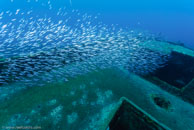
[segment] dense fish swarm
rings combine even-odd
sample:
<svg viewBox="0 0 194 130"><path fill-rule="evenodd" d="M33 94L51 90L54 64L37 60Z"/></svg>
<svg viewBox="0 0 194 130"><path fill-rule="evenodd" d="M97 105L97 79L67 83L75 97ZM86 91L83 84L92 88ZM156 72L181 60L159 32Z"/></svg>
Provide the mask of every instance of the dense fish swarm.
<svg viewBox="0 0 194 130"><path fill-rule="evenodd" d="M145 34L124 28L120 28L115 25L108 26L99 22L97 16L93 16L81 13L76 10L68 11L67 9L61 8L56 11L53 11L50 2L48 2L49 10L44 12L44 11L37 15L37 12L32 10L26 10L18 9L14 11L1 11L0 16L0 85L19 81L28 85L33 85L42 81L48 83L61 78L65 81L70 77L86 73L100 69L115 67L125 68L132 72L143 75L152 72L163 65L167 59L166 55L149 50L140 45L141 42L150 40L150 37ZM72 64L72 67L67 65Z"/></svg>

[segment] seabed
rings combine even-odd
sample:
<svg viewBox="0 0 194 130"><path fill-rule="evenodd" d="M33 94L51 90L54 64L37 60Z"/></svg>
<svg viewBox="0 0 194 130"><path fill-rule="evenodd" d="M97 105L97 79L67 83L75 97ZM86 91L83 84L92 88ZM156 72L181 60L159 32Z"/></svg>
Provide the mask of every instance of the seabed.
<svg viewBox="0 0 194 130"><path fill-rule="evenodd" d="M157 45L153 47L146 43L146 42L141 45L150 50L164 53L171 56L168 65L155 71L157 73L144 76L139 76L129 72L122 68L114 68L100 69L80 76L69 78L67 82L62 78L52 83L45 84L42 86L34 86L24 88L20 86L23 83L15 83L10 81L10 85L1 85L0 108L0 125L2 129L11 129L17 127L29 129L31 127L39 129L50 130L58 129L61 130L138 130L145 130L166 130L170 129L175 130L194 130L194 51L178 45L174 45L168 42L152 41L152 45ZM71 63L63 68L71 67L74 63ZM0 59L1 65L5 59ZM166 74L169 78L164 78Z"/></svg>

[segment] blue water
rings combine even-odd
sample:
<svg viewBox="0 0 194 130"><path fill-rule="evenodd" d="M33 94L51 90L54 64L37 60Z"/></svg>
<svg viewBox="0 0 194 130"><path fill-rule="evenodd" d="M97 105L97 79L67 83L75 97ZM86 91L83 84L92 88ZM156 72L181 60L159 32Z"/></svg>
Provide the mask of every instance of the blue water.
<svg viewBox="0 0 194 130"><path fill-rule="evenodd" d="M147 30L154 33L159 34L167 40L184 43L186 46L194 48L194 35L193 37L194 31L194 0L170 0L172 1L166 0L146 0L148 1L142 0L105 0L107 1L101 0L94 0L96 1L84 0L81 1L77 0L72 0L72 7L76 8L89 11L93 11L100 12L103 17L103 21L107 23L116 23L123 26L127 26L134 27L142 29Z"/></svg>
<svg viewBox="0 0 194 130"><path fill-rule="evenodd" d="M194 1L192 0L160 0L154 1L156 0L150 0L146 1L142 0L100 0L57 0L51 0L52 7L56 9L60 7L66 7L70 9L77 9L80 11L86 12L92 14L96 14L100 13L100 18L104 24L117 24L120 26L122 26L145 30L158 35L162 37L163 39L168 40L173 42L184 43L187 47L194 48L194 35L193 37L194 31ZM46 9L46 7L44 7L39 3L47 3L48 0L39 0L38 3L33 0L29 0L31 2L27 2L28 0L21 0L18 3L18 0L14 0L11 2L8 0L0 0L0 10L14 10L18 8L26 9L33 8L33 10L37 10L39 12Z"/></svg>
<svg viewBox="0 0 194 130"><path fill-rule="evenodd" d="M103 0L96 0L91 2L90 0L83 0L81 1L77 0L73 0L72 5L76 8L91 11L101 12L103 16L102 20L108 23L117 23L124 26L128 26L135 27L147 30L151 32L157 33L161 35L168 40L176 42L181 42L186 44L186 46L194 48L194 35L193 37L194 31L194 0L170 0L172 1L166 0L146 0L148 1L140 0L106 0L106 2Z"/></svg>

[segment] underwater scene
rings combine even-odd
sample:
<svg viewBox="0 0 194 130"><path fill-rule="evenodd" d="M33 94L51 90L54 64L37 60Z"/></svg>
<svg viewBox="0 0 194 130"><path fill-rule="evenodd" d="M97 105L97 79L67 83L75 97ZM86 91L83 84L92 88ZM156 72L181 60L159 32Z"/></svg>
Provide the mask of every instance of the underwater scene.
<svg viewBox="0 0 194 130"><path fill-rule="evenodd" d="M0 130L194 130L194 7L194 1L190 0L181 1L153 0L146 1L140 0L81 0L0 0Z"/></svg>

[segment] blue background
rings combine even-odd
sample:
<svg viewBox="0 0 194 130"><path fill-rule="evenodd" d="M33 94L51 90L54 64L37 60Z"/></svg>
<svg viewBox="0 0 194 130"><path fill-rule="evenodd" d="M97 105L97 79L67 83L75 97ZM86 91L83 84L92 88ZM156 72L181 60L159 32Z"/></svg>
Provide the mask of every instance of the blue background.
<svg viewBox="0 0 194 130"><path fill-rule="evenodd" d="M157 34L160 33L167 40L178 42L183 42L186 46L194 48L194 0L72 0L72 7L78 9L86 10L89 11L100 12L103 17L103 21L106 23L118 23L119 25L126 26L134 27L150 31Z"/></svg>
<svg viewBox="0 0 194 130"><path fill-rule="evenodd" d="M69 0L51 0L51 3L55 9L62 6L66 6L67 8L76 9L93 14L101 13L100 19L103 23L110 24L119 24L119 26L135 28L149 31L149 32L162 35L162 37L169 41L178 42L184 43L186 46L194 49L194 0L72 0L72 6ZM12 3L9 2L9 0L0 0L0 10L9 9L14 10L18 8L25 8L27 9L33 7L37 10L41 10L44 8L38 5L34 2L32 2L36 0L31 0L31 2L27 4L26 0L16 0ZM48 0L39 0L39 2L44 2Z"/></svg>

